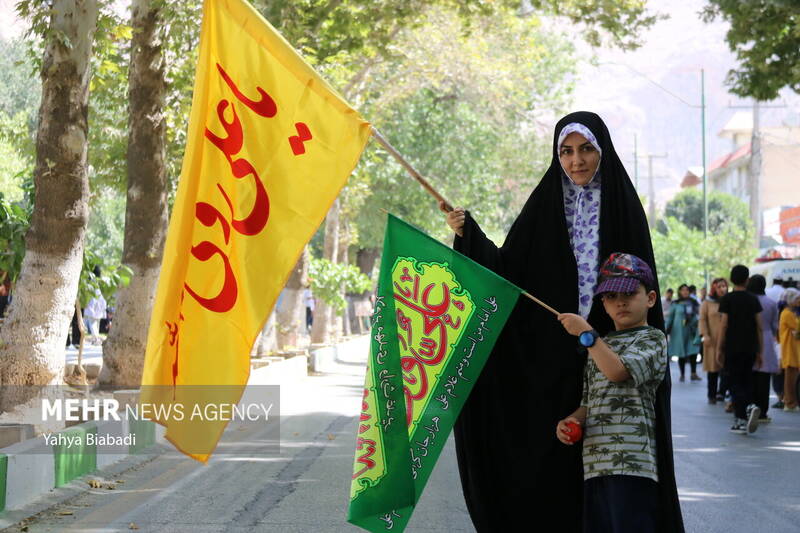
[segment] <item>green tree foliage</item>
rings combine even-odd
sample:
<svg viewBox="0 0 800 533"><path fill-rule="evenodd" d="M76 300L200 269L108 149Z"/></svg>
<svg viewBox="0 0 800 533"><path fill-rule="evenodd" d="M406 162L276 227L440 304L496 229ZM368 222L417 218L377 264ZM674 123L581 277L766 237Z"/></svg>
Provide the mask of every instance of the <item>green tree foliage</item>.
<svg viewBox="0 0 800 533"><path fill-rule="evenodd" d="M93 59L93 73L90 113L90 162L92 166L92 185L112 186L124 195L126 188L126 156L128 133L128 76L132 30L128 23L128 14L106 9L99 21L97 49ZM202 3L198 0L188 0L181 2L163 2L165 75L168 85L167 101L165 107L167 126L166 162L170 181L170 192L174 193L180 172L185 144L197 56Z"/></svg>
<svg viewBox="0 0 800 533"><path fill-rule="evenodd" d="M706 268L711 278L729 276L730 268L736 264L752 265L758 251L749 243L754 242L755 228L747 213L747 206L739 199L724 193L714 192L710 194L709 209L709 234L704 240L702 226L702 194L698 191L688 190L680 193L667 204L665 211L666 218L658 222L658 230L651 234L659 277L660 285L663 291L668 287L675 288L682 283L694 284L700 286L704 284L703 275Z"/></svg>
<svg viewBox="0 0 800 533"><path fill-rule="evenodd" d="M84 253L83 266L80 277L78 297L81 306L85 307L91 298L99 291L110 306L115 306L115 295L118 289L125 286L129 283L132 273L128 266L117 264L109 264L104 257L88 250Z"/></svg>
<svg viewBox="0 0 800 533"><path fill-rule="evenodd" d="M19 274L25 250L24 237L29 225L30 211L20 204L7 201L0 192L0 283L6 279L10 279L13 284Z"/></svg>
<svg viewBox="0 0 800 533"><path fill-rule="evenodd" d="M312 258L309 265L309 280L312 292L316 297L320 298L339 312L344 310L346 303L342 289L350 293L362 293L371 288L372 284L370 278L360 272L357 266L335 263L323 258Z"/></svg>
<svg viewBox="0 0 800 533"><path fill-rule="evenodd" d="M41 90L38 78L32 74L30 65L26 63L26 47L21 40L6 41L0 40L0 69L4 74L4 82L0 87L0 190L8 201L15 202L24 199L23 184L26 178L31 178L33 165L36 119Z"/></svg>
<svg viewBox="0 0 800 533"><path fill-rule="evenodd" d="M702 232L691 229L675 218L669 218L664 221L668 230L664 233L656 231L651 234L659 280L659 285L662 291L670 287L676 289L681 283L694 284L702 287L704 271L703 266L704 250Z"/></svg>
<svg viewBox="0 0 800 533"><path fill-rule="evenodd" d="M532 11L542 15L553 15L565 17L573 24L583 26L581 37L594 46L605 44L628 50L636 48L641 45L640 34L664 16L647 12L647 0L529 0Z"/></svg>
<svg viewBox="0 0 800 533"><path fill-rule="evenodd" d="M534 0L522 3L518 0L297 0L290 2L275 2L264 0L255 0L255 4L265 16L294 46L321 63L345 53L361 59L389 53L398 31L404 28L414 28L423 23L430 8L441 7L457 13L465 23L465 30L469 30L477 19L499 12L512 10L522 15L547 15L563 17L573 23L582 25L581 37L596 46L604 42L623 48L635 48L639 44L638 35L657 20L659 16L647 12L645 0Z"/></svg>
<svg viewBox="0 0 800 533"><path fill-rule="evenodd" d="M126 198L124 194L111 187L103 187L93 192L93 203L87 231L86 247L98 256L103 258L108 265L118 265L121 261L124 236L125 214L125 206Z"/></svg>
<svg viewBox="0 0 800 533"><path fill-rule="evenodd" d="M752 226L749 214L749 208L743 201L731 195L717 191L710 191L708 195L708 232L716 233L724 230L727 226L732 225L744 230ZM703 199L701 190L690 188L682 191L665 205L665 217L674 217L692 229L703 231Z"/></svg>
<svg viewBox="0 0 800 533"><path fill-rule="evenodd" d="M40 97L40 84L38 79L32 76L30 65L25 63L26 55L26 49L24 43L19 40L0 41L0 68L3 73L4 80L0 87L0 113L12 117L21 111L28 111L38 109Z"/></svg>
<svg viewBox="0 0 800 533"><path fill-rule="evenodd" d="M489 234L500 240L549 162L552 114L561 112L567 105L571 87L569 76L573 65L568 58L573 49L569 43L545 32L536 18L520 18L509 12L475 20L468 36L462 22L454 12L431 10L426 24L398 35L397 48L405 51L402 58L376 66L360 92L370 97L364 108L379 129L452 204L467 206ZM359 245L365 248L380 246L385 217L379 208L388 209L436 237L445 238L450 234L432 198L385 152L372 144L350 184L366 181L370 208L360 208L356 222L360 238ZM540 109L550 110L550 114L542 115Z"/></svg>
<svg viewBox="0 0 800 533"><path fill-rule="evenodd" d="M787 86L800 94L800 3L795 0L708 0L708 4L702 11L703 19L708 22L720 17L731 24L726 37L731 51L735 52L740 63L738 70L731 70L728 75L728 82L736 95L753 97L759 100L771 100L777 97L780 90Z"/></svg>

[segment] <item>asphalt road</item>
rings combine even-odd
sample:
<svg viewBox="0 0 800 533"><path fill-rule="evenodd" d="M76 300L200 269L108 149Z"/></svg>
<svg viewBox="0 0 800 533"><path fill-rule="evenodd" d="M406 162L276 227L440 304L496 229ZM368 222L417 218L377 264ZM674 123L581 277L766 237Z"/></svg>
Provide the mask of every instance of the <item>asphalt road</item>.
<svg viewBox="0 0 800 533"><path fill-rule="evenodd" d="M29 533L75 531L98 533L123 531L199 533L214 532L334 532L359 530L345 522L357 415L359 410L366 350L355 350L341 359L335 374L309 377L304 382L281 386L281 454L272 456L254 455L250 447L259 440L257 432L228 432L223 440L227 454L214 456L205 466L172 452L126 461L57 490L22 511L5 516L16 520L37 513L24 521ZM702 533L762 532L779 533L799 530L795 521L800 511L800 414L776 412L773 421L748 437L729 433L730 415L724 413L721 405L711 406L705 402L705 383L675 383L673 391L673 425L676 471L687 531ZM452 439L438 463L406 531L443 532L473 531L462 498ZM88 488L88 478L101 480L101 488ZM20 524L7 530L22 531Z"/></svg>
<svg viewBox="0 0 800 533"><path fill-rule="evenodd" d="M771 423L761 425L755 433L748 435L730 433L733 415L725 413L722 404L708 405L705 399L706 382L674 383L672 398L674 455L679 492L687 531L703 533L760 532L779 533L800 531L797 519L800 515L800 413L791 413L770 409ZM773 395L769 403L777 401Z"/></svg>

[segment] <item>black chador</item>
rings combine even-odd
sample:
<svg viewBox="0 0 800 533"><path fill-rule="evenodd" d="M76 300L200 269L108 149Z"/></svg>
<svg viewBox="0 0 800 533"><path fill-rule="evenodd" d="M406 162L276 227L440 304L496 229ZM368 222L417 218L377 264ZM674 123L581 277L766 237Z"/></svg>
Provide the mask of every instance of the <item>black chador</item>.
<svg viewBox="0 0 800 533"><path fill-rule="evenodd" d="M586 354L579 351L576 338L568 334L554 316L528 299L520 298L459 418L454 430L463 491L472 520L479 533L556 530L573 533L582 530L583 471L580 446L565 446L556 439L556 424L579 407ZM640 256L656 270L648 225L641 202L613 146L607 127L598 115L588 112L575 112L559 120L554 132L552 163L532 193L500 248L491 242L467 212L463 236L455 238L454 248L503 276L561 312L578 313L578 273L565 219L562 186L562 171L557 151L557 136L566 125L579 122L590 129L600 146L601 203L599 228L599 261L616 251ZM670 369L658 390L656 406L656 434L661 516L658 522L666 533L684 532L674 476L670 413ZM588 320L602 336L614 329L599 300L594 301ZM663 330L664 321L659 298L648 314L648 324Z"/></svg>

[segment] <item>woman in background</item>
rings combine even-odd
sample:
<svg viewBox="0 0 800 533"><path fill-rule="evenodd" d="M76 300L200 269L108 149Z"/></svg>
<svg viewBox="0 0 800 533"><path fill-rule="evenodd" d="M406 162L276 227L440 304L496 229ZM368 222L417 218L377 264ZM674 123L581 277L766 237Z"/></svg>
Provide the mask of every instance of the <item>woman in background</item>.
<svg viewBox="0 0 800 533"><path fill-rule="evenodd" d="M697 356L699 352L698 331L698 304L691 296L688 284L682 284L678 290L678 300L673 303L667 316L665 326L666 332L669 336L668 351L670 357L674 356L678 357L681 382L685 381L685 368L687 359L690 364L692 381L702 380L696 373Z"/></svg>
<svg viewBox="0 0 800 533"><path fill-rule="evenodd" d="M716 360L716 348L717 336L720 330L721 315L718 311L719 307L719 299L728 292L727 281L723 278L715 278L712 283L710 291L701 306L699 325L703 348L703 368L707 376L708 404L716 404L717 400L723 400L725 391L718 387L720 373L722 369Z"/></svg>
<svg viewBox="0 0 800 533"><path fill-rule="evenodd" d="M779 316L777 303L765 295L766 279L761 275L757 274L750 277L747 284L747 290L758 297L762 310L759 314L762 332L762 362L760 366L754 368L753 385L754 383L753 402L762 410L758 422L763 423L771 422L771 418L766 414L769 407L769 397L771 376L779 371L778 356L774 345L778 335L778 322Z"/></svg>
<svg viewBox="0 0 800 533"><path fill-rule="evenodd" d="M795 388L800 364L800 321L797 316L800 312L800 291L789 287L784 294L786 306L781 313L779 325L779 337L781 348L781 365L784 370L785 377L784 386L784 411L791 412L800 412Z"/></svg>

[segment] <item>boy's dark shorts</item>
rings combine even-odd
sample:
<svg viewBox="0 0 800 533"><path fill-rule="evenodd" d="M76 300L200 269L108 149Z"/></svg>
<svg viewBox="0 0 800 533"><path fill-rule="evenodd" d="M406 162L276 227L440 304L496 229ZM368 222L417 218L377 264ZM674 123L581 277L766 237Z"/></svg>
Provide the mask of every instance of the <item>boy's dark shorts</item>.
<svg viewBox="0 0 800 533"><path fill-rule="evenodd" d="M657 501L658 497L657 482L645 477L624 475L611 475L591 478L584 481L584 533L655 533L657 529Z"/></svg>

